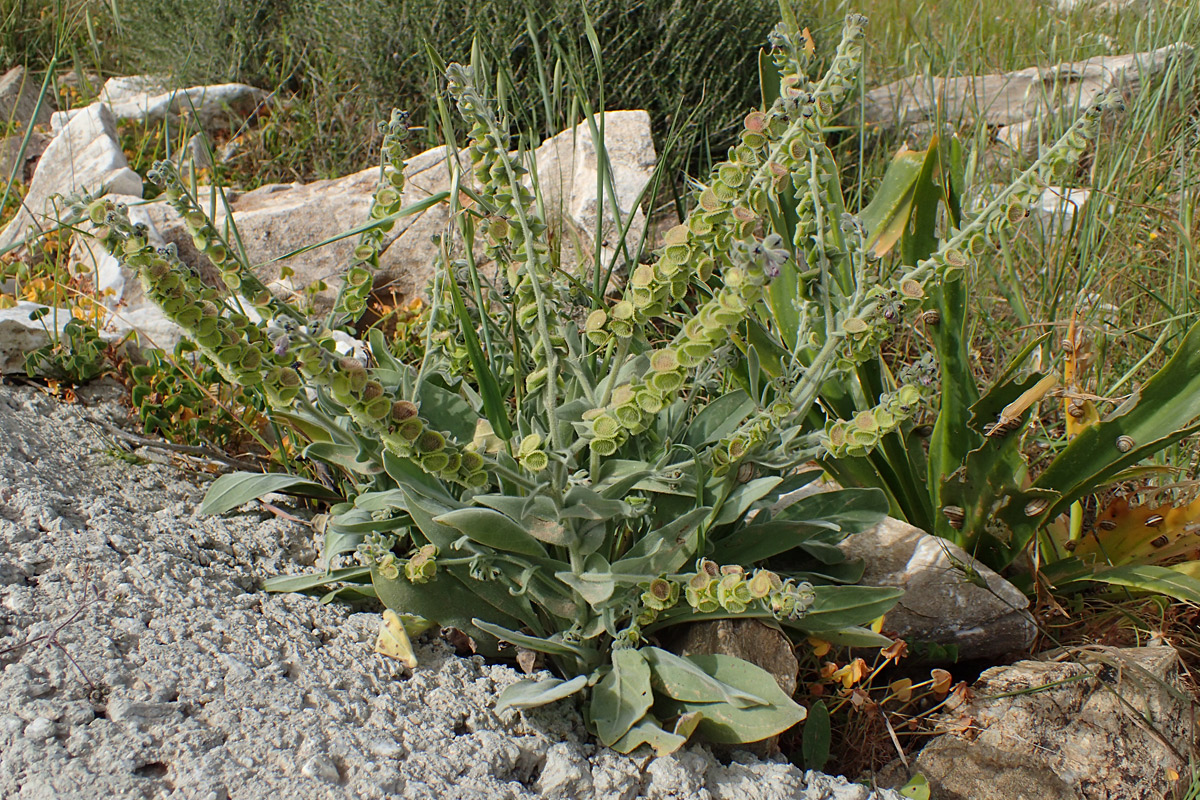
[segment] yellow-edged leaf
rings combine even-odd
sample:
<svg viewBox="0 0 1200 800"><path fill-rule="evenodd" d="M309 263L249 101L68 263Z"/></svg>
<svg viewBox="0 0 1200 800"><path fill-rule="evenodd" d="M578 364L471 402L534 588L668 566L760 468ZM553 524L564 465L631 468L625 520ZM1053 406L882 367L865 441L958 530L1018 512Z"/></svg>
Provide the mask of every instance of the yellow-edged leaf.
<svg viewBox="0 0 1200 800"><path fill-rule="evenodd" d="M375 647L376 652L399 661L410 669L415 669L418 663L409 637L401 618L393 611L387 608L382 615L382 623Z"/></svg>

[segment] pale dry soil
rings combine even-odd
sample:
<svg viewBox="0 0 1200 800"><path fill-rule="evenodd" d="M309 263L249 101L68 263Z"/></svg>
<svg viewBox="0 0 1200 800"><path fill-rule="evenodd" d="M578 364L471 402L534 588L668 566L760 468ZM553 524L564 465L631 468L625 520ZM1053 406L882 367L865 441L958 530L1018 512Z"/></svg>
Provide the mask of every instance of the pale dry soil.
<svg viewBox="0 0 1200 800"><path fill-rule="evenodd" d="M525 715L495 712L496 693L521 676L509 667L456 656L440 639L420 643L416 673L372 651L380 617L302 596L264 594L259 588L264 577L310 570L319 556L312 530L257 509L218 518L197 515L204 483L167 464L134 465L112 456L113 443L91 419L127 425L113 386L82 388L80 404L68 406L29 386L0 385L0 798L28 800L79 798L200 798L206 800L354 798L640 798L863 800L900 797L747 755L723 763L700 745L657 760L644 751L625 757L589 742L576 707L566 703Z"/></svg>

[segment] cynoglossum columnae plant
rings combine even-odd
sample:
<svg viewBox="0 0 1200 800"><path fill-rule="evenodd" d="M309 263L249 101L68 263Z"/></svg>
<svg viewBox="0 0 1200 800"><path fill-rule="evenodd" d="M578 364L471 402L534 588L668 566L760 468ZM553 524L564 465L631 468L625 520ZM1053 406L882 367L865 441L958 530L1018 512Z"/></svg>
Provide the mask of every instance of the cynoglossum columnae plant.
<svg viewBox="0 0 1200 800"><path fill-rule="evenodd" d="M880 644L882 638L861 626L887 611L899 591L855 586L862 568L845 562L836 542L881 520L887 503L878 490L850 490L811 497L780 509L780 497L817 477L797 467L835 448L870 446L914 411L922 396L916 379L869 401L869 414L825 429L809 420L821 390L875 356L890 324L924 296L926 286L955 276L975 236L988 234L1003 214L995 207L951 236L942 248L894 280L875 279L863 222L845 210L823 129L856 76L865 19L852 14L828 73L809 78L805 41L791 18L772 35L772 53L782 73L777 100L748 115L740 143L696 190L696 208L649 263L635 267L623 295L613 301L557 270L552 241L525 152L510 153L507 122L473 68L452 63L446 73L450 93L469 130L469 173L449 157L451 230L443 236L422 355L413 364L398 360L377 331L364 358L336 353L332 333L360 313L379 238L398 216L402 123L390 127L381 187L334 315L314 322L267 293L168 168L158 171L201 248L220 269L224 290L205 286L169 249L155 250L119 207L100 201L87 209L108 249L138 273L147 291L234 383L260 387L280 415L313 437L305 455L339 467L353 499L332 508L326 532L326 560L357 550L362 565L274 584L289 589L368 579L378 599L416 624L457 627L487 654L512 646L541 653L560 678L519 683L503 695L502 706L525 709L590 689L588 720L603 742L625 752L645 742L669 752L696 730L717 741L752 741L777 733L805 716L758 667L722 655L679 657L656 646L664 628L697 620L740 616L851 645ZM300 481L286 476L234 476L217 481L204 505L215 512ZM1002 198L1007 202L1030 191L1031 172ZM495 283L480 266L481 255L495 263ZM269 320L255 322L239 294Z"/></svg>

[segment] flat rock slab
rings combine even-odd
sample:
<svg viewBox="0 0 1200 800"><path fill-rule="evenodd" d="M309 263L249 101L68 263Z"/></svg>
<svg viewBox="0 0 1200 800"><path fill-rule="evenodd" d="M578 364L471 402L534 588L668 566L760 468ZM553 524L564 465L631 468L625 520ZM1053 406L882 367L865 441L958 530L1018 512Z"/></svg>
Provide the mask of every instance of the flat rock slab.
<svg viewBox="0 0 1200 800"><path fill-rule="evenodd" d="M698 800L898 800L899 796L745 755L725 765L700 746L657 760L644 753L623 756L589 742L576 708L566 703L525 715L494 712L497 692L523 677L510 668L456 657L439 641L417 644L420 667L409 677L399 663L372 652L380 617L296 595L266 595L257 588L266 576L311 569L318 555L310 529L253 510L218 519L195 514L204 489L166 465L134 466L109 456L112 446L84 416L115 423L125 415L100 389L82 388L83 406L65 406L33 390L0 386L0 585L0 796L35 800L99 798L282 798L528 799L535 798L694 798Z"/></svg>
<svg viewBox="0 0 1200 800"><path fill-rule="evenodd" d="M1078 114L1094 102L1104 91L1117 90L1129 97L1137 94L1143 84L1166 70L1179 59L1192 57L1195 48L1185 43L1177 43L1152 51L1114 56L1103 56L1047 68L1034 66L1011 72L976 76L940 77L916 75L898 80L867 92L864 99L864 117L867 125L887 129L931 122L936 120L958 125L980 122L1001 129L1000 136L1014 142L1024 137L1007 134L1004 127L1026 125L1020 132L1027 133L1029 122L1050 113Z"/></svg>
<svg viewBox="0 0 1200 800"><path fill-rule="evenodd" d="M165 87L163 81L147 76L112 77L105 83L99 102L109 107L115 119L132 121L150 127L166 122L175 126L185 119L193 119L201 129L210 133L230 129L251 116L267 102L269 94L261 89L238 83L219 84L171 90ZM88 111L90 107L56 112L50 120L56 133L77 115Z"/></svg>
<svg viewBox="0 0 1200 800"><path fill-rule="evenodd" d="M938 721L939 729L951 731L927 744L917 758L913 769L927 776L938 800L1138 800L1165 796L1173 785L1167 770L1187 776L1187 758L1193 747L1193 700L1181 681L1179 657L1173 648L1157 647L1119 649L1100 647L1080 650L1064 661L1025 661L984 671L969 701Z"/></svg>

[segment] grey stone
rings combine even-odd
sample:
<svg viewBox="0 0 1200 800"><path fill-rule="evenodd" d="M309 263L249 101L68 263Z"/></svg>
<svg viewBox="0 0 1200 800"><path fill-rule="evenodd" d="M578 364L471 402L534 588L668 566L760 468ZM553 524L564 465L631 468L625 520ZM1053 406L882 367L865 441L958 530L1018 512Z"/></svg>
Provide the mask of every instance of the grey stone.
<svg viewBox="0 0 1200 800"><path fill-rule="evenodd" d="M45 230L59 225L59 216L65 216L65 209L56 208L51 199L56 195L66 196L82 192L123 194L141 197L142 179L130 168L117 140L113 117L104 104L95 104L76 115L52 140L41 157L21 209L0 235L0 251L23 239L31 225Z"/></svg>
<svg viewBox="0 0 1200 800"><path fill-rule="evenodd" d="M545 141L534 153L539 185L549 216L560 225L565 248L563 264L576 264L581 253L584 263L590 263L597 221L601 220L602 263L606 270L615 259L617 267L625 264L627 256L636 261L638 243L646 227L646 218L638 204L653 175L657 159L650 130L650 119L647 111L608 111L603 118L603 139L610 167L609 175L615 190L617 214L606 187L603 197L598 197L599 154L593 140L591 124L584 122ZM622 248L622 229L626 229L624 243Z"/></svg>
<svg viewBox="0 0 1200 800"><path fill-rule="evenodd" d="M339 783L341 779L337 767L326 755L314 755L305 762L300 772L307 777L318 779L327 783Z"/></svg>
<svg viewBox="0 0 1200 800"><path fill-rule="evenodd" d="M575 749L563 743L556 743L548 749L536 787L543 796L568 799L588 796L593 788L591 769L587 760Z"/></svg>
<svg viewBox="0 0 1200 800"><path fill-rule="evenodd" d="M0 125L14 124L13 132L24 133L30 126L43 126L48 125L55 110L55 99L53 91L46 91L39 109L38 101L42 83L34 78L20 65L11 68L0 79Z"/></svg>
<svg viewBox="0 0 1200 800"><path fill-rule="evenodd" d="M104 441L82 415L116 424L124 418L119 388L104 382L79 388L80 405L66 407L33 390L0 385L0 650L4 652L0 683L0 796L42 800L64 797L293 798L473 798L519 800L554 797L606 800L649 796L648 752L620 755L589 740L578 708L569 702L523 714L494 712L498 692L525 676L510 667L457 657L440 639L415 643L420 665L413 675L371 650L380 617L303 596L259 594L263 577L312 570L319 557L316 534L301 525L250 509L217 519L196 514L205 487L163 465L135 467L104 455ZM843 781L744 756L724 767L703 746L692 746L654 768L653 796L750 800L899 800L893 792L868 793ZM54 721L54 738L35 741L23 733L39 717ZM17 645L56 629L63 648ZM245 682L226 681L231 658L255 673ZM23 592L35 602L9 602ZM81 705L101 712L88 717Z"/></svg>
<svg viewBox="0 0 1200 800"><path fill-rule="evenodd" d="M34 321L29 318L31 313L48 307L26 301L20 301L13 307L0 310L0 374L25 373L25 355L58 340L63 335L67 324L72 318L71 310L62 308L52 309L42 319Z"/></svg>
<svg viewBox="0 0 1200 800"><path fill-rule="evenodd" d="M174 90L166 88L161 80L146 76L113 77L106 82L99 101L89 107L58 112L50 120L56 133L78 115L97 105L107 105L116 120L128 120L150 127L162 124L178 125L182 119L194 119L199 128L210 133L234 127L249 117L267 101L269 94L261 89L238 83L199 86Z"/></svg>
<svg viewBox="0 0 1200 800"><path fill-rule="evenodd" d="M1095 647L1058 654L1062 660L1026 661L985 670L966 703L937 719L940 730L949 731L931 741L918 755L913 768L927 777L938 800L1134 800L1164 796L1172 787L1168 769L1184 774L1193 745L1192 700L1181 678L1178 654L1168 646L1122 649Z"/></svg>
<svg viewBox="0 0 1200 800"><path fill-rule="evenodd" d="M839 547L850 557L865 560L864 585L904 588L905 594L886 615L883 628L907 640L957 646L960 659L984 658L1028 649L1036 633L1036 625L1027 610L1028 600L1018 589L955 545L896 519L888 518L874 528L848 537ZM971 581L968 570L981 577L986 586Z"/></svg>
<svg viewBox="0 0 1200 800"><path fill-rule="evenodd" d="M0 180L7 181L11 175L17 182L26 184L31 181L38 161L52 139L48 135L34 131L26 142L24 135L11 135L0 139Z"/></svg>
<svg viewBox="0 0 1200 800"><path fill-rule="evenodd" d="M55 732L55 726L54 721L45 717L37 717L25 727L24 734L25 738L35 741L43 741L53 737Z"/></svg>
<svg viewBox="0 0 1200 800"><path fill-rule="evenodd" d="M1162 73L1178 59L1193 57L1194 47L1185 43L1176 43L1153 51L1114 56L1103 56L1046 68L1035 66L1007 73L947 78L917 75L898 80L867 92L864 99L863 113L866 124L884 129L927 124L937 119L955 125L971 125L978 121L999 129L998 136L1018 150L1036 128L1033 121L1055 114L1074 116L1092 104L1102 93L1114 89L1129 97L1136 95L1143 84ZM1004 130L1010 126L1025 126L1014 130Z"/></svg>

